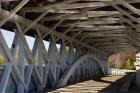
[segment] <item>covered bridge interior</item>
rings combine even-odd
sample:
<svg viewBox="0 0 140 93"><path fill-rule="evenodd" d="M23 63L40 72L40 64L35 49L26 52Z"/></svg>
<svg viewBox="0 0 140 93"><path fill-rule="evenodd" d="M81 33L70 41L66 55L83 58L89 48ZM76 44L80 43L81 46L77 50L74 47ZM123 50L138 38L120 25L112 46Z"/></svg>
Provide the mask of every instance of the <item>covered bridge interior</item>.
<svg viewBox="0 0 140 93"><path fill-rule="evenodd" d="M140 0L0 0L0 28L10 31L15 32L15 36L12 45L11 49L9 49L1 32L0 33L0 51L4 58L6 62L5 66L1 69L0 88L0 93L6 93L6 91L11 91L19 93L27 93L32 90L43 90L44 88L61 87L67 85L68 83L77 81L83 79L88 79L103 76L108 74L108 68L107 63L108 57L112 54L117 53L121 51L139 52L140 47L140 30L139 32L140 24L140 18L139 20L140 12ZM34 46L32 50L29 47L25 38L25 34L31 36L35 38ZM50 43L48 51L45 48L43 40L49 41ZM15 56L17 50L18 52L18 64L15 63ZM57 51L56 44L60 44L60 50ZM36 54L38 57L38 61L35 65L35 58ZM27 64L25 66L24 61L26 60Z"/></svg>

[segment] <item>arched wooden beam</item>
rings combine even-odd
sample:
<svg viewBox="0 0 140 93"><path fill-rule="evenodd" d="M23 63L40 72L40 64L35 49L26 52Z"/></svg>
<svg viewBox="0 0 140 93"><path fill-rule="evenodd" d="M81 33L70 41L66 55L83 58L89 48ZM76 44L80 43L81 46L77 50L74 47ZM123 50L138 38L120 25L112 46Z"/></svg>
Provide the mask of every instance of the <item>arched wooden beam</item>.
<svg viewBox="0 0 140 93"><path fill-rule="evenodd" d="M60 79L60 80L57 85L57 87L61 87L66 85L71 76L79 65L80 65L80 63L85 61L86 60L90 60L88 59L93 60L100 66L100 67L104 75L105 75L105 72L103 68L101 63L100 62L100 61L95 55L91 54L87 54L83 56L78 59L72 66L69 70L64 73Z"/></svg>

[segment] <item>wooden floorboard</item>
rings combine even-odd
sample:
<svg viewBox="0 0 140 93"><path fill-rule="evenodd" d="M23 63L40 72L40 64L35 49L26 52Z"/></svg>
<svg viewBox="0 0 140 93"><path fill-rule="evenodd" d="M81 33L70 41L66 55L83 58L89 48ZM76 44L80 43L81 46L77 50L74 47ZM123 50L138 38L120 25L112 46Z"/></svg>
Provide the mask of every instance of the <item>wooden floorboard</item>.
<svg viewBox="0 0 140 93"><path fill-rule="evenodd" d="M114 83L123 77L124 76L110 76L106 77L101 78L101 80L97 81L94 80L90 80L86 81L71 85L67 86L66 87L57 89L52 91L44 92L45 93L101 93L105 92L103 93L108 93L109 90L114 91L116 91L118 87L118 85L110 88L113 88L111 89L107 89L111 86L112 86L113 82Z"/></svg>

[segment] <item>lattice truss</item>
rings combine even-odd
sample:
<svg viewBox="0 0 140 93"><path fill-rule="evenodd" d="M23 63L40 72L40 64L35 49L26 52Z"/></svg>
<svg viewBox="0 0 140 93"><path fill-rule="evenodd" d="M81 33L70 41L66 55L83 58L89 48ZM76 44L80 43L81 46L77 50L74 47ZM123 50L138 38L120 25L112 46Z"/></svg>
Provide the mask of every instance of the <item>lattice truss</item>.
<svg viewBox="0 0 140 93"><path fill-rule="evenodd" d="M6 63L2 69L1 76L0 89L0 93L5 93L5 91L13 91L19 93L23 93L27 92L31 90L41 90L49 86L54 87L58 87L63 86L71 82L82 79L87 79L99 76L107 73L107 59L108 55L121 51L130 51L137 52L139 49L139 17L140 13L138 8L139 6L140 0L0 0L0 28L15 32L15 35L11 49L9 49L7 45L1 32L0 33L0 51L5 59ZM35 38L34 46L32 50L29 47L25 38L25 34L31 36ZM47 40L51 43L47 52L43 40ZM18 61L16 64L15 56L17 50L18 52ZM56 43L61 45L60 52L56 47ZM35 61L35 57L38 56L38 61L36 65ZM27 64L24 64L25 60Z"/></svg>
<svg viewBox="0 0 140 93"><path fill-rule="evenodd" d="M88 79L93 78L91 79L98 77L98 76L107 74L107 59L106 55L102 54L97 54L100 52L96 52L95 56L86 53L93 53L89 50L85 50L85 47L83 50L76 48L73 47L73 43L70 43L69 48L69 50L66 50L66 44L64 40L61 44L60 51L59 53L57 48L56 47L56 43L52 33L52 35L48 51L46 49L43 40L39 31L37 31L38 35L38 37L36 37L32 51L30 49L25 38L25 36L19 23L17 22L16 21L17 29L19 29L15 31L15 36L12 45L11 49L9 49L7 44L5 41L3 36L1 32L0 33L0 52L3 56L6 62L6 63L2 69L1 67L1 76L0 89L0 93L4 93L7 91L21 93L29 92L31 90L37 90L39 91L49 86L52 87L58 87L66 85L68 83L76 81L83 79ZM16 51L18 51L18 60L15 60L16 56ZM38 61L36 64L35 59L36 54L38 57ZM81 56L85 54L88 54L84 56ZM75 48L76 50L74 53ZM26 65L25 63L26 60Z"/></svg>

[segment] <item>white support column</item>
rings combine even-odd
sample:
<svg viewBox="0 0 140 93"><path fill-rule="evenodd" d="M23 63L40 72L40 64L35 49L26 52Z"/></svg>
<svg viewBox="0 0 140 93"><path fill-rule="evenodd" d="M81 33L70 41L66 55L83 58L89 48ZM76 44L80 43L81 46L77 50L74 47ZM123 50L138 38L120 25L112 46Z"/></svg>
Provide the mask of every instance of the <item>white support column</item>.
<svg viewBox="0 0 140 93"><path fill-rule="evenodd" d="M0 85L0 93L5 93L7 84L9 79L12 68L12 65L9 61L4 68L4 71L1 78Z"/></svg>
<svg viewBox="0 0 140 93"><path fill-rule="evenodd" d="M18 67L24 81L24 69L25 71L24 64L24 45L21 39L19 41L18 54ZM24 89L23 85L19 83L17 86L17 93L24 93Z"/></svg>
<svg viewBox="0 0 140 93"><path fill-rule="evenodd" d="M65 42L63 38L62 37L62 41L60 49L60 55L59 53L60 57L60 61L61 67L63 71L65 70L67 66L67 61L66 63L67 59L67 52Z"/></svg>
<svg viewBox="0 0 140 93"><path fill-rule="evenodd" d="M11 47L11 52L13 56L15 56L17 47L19 42L19 36L17 32L15 32L15 36Z"/></svg>
<svg viewBox="0 0 140 93"><path fill-rule="evenodd" d="M54 76L54 81L52 83L54 84L51 86L54 86L55 82L56 84L57 78L59 76L57 76L59 72L57 72L58 58L57 54L58 55L57 51L58 53L56 46L56 44L53 34L51 34L51 39L49 47L48 54L51 60L51 64L52 70L54 72L52 72Z"/></svg>
<svg viewBox="0 0 140 93"><path fill-rule="evenodd" d="M22 33L22 29L19 23L16 21L16 23L20 37L22 38L22 42L23 42L26 48L25 47L26 54L28 58L28 61L26 61L30 63L34 65L36 64L34 64L35 62L35 60L28 45L23 32ZM34 66L33 72L33 76L38 85L38 86L40 89L44 86L43 85L41 78L37 69L36 66ZM34 50L36 51L38 50ZM37 52L35 52L35 53L36 53Z"/></svg>
<svg viewBox="0 0 140 93"><path fill-rule="evenodd" d="M41 45L40 41L41 42L38 38L39 43L38 41L38 69L41 79L42 81L43 79L43 51Z"/></svg>
<svg viewBox="0 0 140 93"><path fill-rule="evenodd" d="M47 82L47 78L49 74L51 72L52 73L52 77L50 77L54 79L52 80L55 80L55 76L51 65L50 62L51 64L49 56L44 44L43 39L41 36L41 32L40 34L39 30L37 30L38 38L40 40L39 44L40 42L40 47L42 48L43 52L44 65L45 65L43 73L43 86L44 88ZM50 72L49 71L50 69Z"/></svg>
<svg viewBox="0 0 140 93"><path fill-rule="evenodd" d="M140 87L140 53L137 53L136 56L136 65L135 63L136 67L136 83L137 87Z"/></svg>
<svg viewBox="0 0 140 93"><path fill-rule="evenodd" d="M12 72L11 72L13 77L16 81L16 82L20 82L24 87L27 92L28 90L28 89L20 73L20 72L17 67L15 63L14 64L15 60L9 48L8 49L8 45L6 43L6 41L5 41L3 36L1 32L0 33L0 37L1 41L0 39L1 47L1 48L4 52L4 53L3 57L4 55L10 63L11 61L11 63L13 67ZM18 79L19 80L17 80L17 79Z"/></svg>
<svg viewBox="0 0 140 93"><path fill-rule="evenodd" d="M109 56L105 55L105 59L104 57L106 64L106 74L108 74L108 68L109 70L108 61L108 57Z"/></svg>
<svg viewBox="0 0 140 93"><path fill-rule="evenodd" d="M71 65L73 63L74 59L74 51L73 44L74 43L70 42L68 54L68 63Z"/></svg>
<svg viewBox="0 0 140 93"><path fill-rule="evenodd" d="M25 82L27 86L28 88L29 86L29 82L30 84L31 77L33 70L33 65L35 64L30 63L30 58L28 56L26 50L25 53L26 51L25 58L27 60L28 64L27 70L25 74L26 77ZM35 39L34 45L32 50L32 54L33 58L35 58L37 51L37 39ZM35 77L33 77L37 85L38 83L39 82L35 80L37 80ZM34 76L34 74L32 75Z"/></svg>

